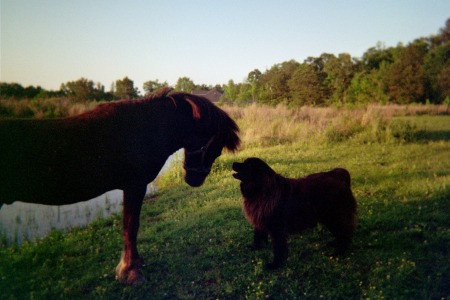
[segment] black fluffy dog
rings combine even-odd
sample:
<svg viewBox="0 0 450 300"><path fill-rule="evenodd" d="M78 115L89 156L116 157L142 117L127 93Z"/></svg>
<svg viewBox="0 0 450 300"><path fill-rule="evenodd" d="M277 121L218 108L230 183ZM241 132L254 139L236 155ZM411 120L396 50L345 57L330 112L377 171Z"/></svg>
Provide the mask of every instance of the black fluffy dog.
<svg viewBox="0 0 450 300"><path fill-rule="evenodd" d="M334 169L328 172L312 174L306 177L297 179L286 178L278 174L259 158L248 158L242 163L234 162L232 168L236 172L233 177L241 181L240 187L244 200L244 208L247 218L254 228L254 240L251 248L256 249L261 248L262 244L267 241L269 234L272 240L274 257L272 263L268 264L268 268L273 269L280 267L286 260L288 255L287 239L289 234L298 233L308 228L314 228L319 222L328 228L335 238L334 245L336 254L341 254L349 247L355 229L357 204L350 188L350 173L344 169Z"/></svg>

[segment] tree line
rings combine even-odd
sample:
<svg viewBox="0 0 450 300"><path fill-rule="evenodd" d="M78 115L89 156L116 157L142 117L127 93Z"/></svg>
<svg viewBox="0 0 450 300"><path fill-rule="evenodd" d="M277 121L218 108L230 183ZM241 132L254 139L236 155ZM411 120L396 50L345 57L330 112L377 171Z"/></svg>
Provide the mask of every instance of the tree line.
<svg viewBox="0 0 450 300"><path fill-rule="evenodd" d="M52 91L46 90L40 87L29 86L25 88L21 85L16 83L0 83L0 94L2 98L27 99L42 99L58 97L65 97L69 98L75 102L81 102L98 101L102 100L109 101L120 99L129 99L139 97L139 91L134 86L134 82L127 77L125 77L112 83L110 91L106 92L104 86L100 82L95 83L91 80L85 78L81 78L75 81L70 81L61 84L59 91Z"/></svg>
<svg viewBox="0 0 450 300"><path fill-rule="evenodd" d="M294 60L287 61L274 65L263 73L257 69L250 72L244 82L236 84L231 80L223 88L225 93L223 99L227 101L246 102L251 101L274 105L281 103L291 106L312 105L382 103L396 103L400 104L415 103L440 103L450 101L450 19L448 19L444 28L440 29L439 34L424 38L417 39L407 45L399 44L395 47L386 48L381 42L367 50L361 58L356 58L347 53L342 53L338 55L324 53L318 57L309 57L301 63Z"/></svg>
<svg viewBox="0 0 450 300"><path fill-rule="evenodd" d="M435 103L450 102L450 18L438 34L423 38L419 38L406 45L399 44L395 47L386 48L382 43L368 49L361 58L356 58L347 53L335 54L324 53L317 57L309 57L301 63L291 60L276 64L264 72L257 69L251 71L243 82L239 83L229 80L227 84L212 86L203 84L197 85L188 77L180 77L173 88L177 91L191 92L195 90L208 90L215 89L223 92L222 101L236 103L257 102L272 105L283 103L290 106L313 105L383 103L396 103L401 104L430 102ZM77 102L83 102L101 100L133 99L142 96L132 80L126 77L112 83L109 91L101 84L85 78L63 83L58 91L48 91L38 87L29 86L25 88L17 83L0 83L0 94L2 98L28 99L60 97L67 97ZM157 79L146 81L143 85L144 96L168 84Z"/></svg>
<svg viewBox="0 0 450 300"><path fill-rule="evenodd" d="M158 79L146 81L143 85L144 95L141 94L137 87L134 86L134 81L126 77L112 83L109 91L105 91L105 86L98 82L83 78L73 81L62 83L58 91L54 91L46 90L39 86L36 87L32 86L24 87L17 83L8 83L0 82L0 98L7 99L44 99L62 97L66 97L75 102L104 101L110 101L122 99L133 99L150 94L158 89L170 85L165 81L160 83ZM194 90L200 90L221 89L221 86L218 85L214 87L205 85L197 85L188 77L180 77L177 81L174 89L177 91L191 92Z"/></svg>

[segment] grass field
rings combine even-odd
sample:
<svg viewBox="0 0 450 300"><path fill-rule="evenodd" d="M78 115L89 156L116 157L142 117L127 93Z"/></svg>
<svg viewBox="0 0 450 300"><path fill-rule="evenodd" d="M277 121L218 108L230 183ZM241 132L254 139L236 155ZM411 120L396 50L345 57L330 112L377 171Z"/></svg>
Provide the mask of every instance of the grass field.
<svg viewBox="0 0 450 300"><path fill-rule="evenodd" d="M251 106L244 109L225 107L242 128L243 147L237 154L223 154L215 164L212 173L202 187L194 189L183 183L181 166L176 166L159 181L159 193L144 201L138 247L148 266L142 270L148 281L143 286L136 288L122 285L115 281L114 269L120 257L122 244L120 215L68 233L55 232L40 241L0 249L0 295L4 299L265 299L449 299L450 293L450 116L392 110L380 107L349 110L307 108L294 111L282 107L274 108ZM259 251L250 251L247 247L252 241L252 229L244 217L238 181L232 178L231 163L240 160L256 155L267 161L277 172L290 177L298 177L336 167L346 167L352 175L352 188L359 205L358 225L351 251L343 257L333 257L327 245L332 236L321 227L290 238L290 254L286 265L278 271L267 271L263 265L273 257L270 247Z"/></svg>

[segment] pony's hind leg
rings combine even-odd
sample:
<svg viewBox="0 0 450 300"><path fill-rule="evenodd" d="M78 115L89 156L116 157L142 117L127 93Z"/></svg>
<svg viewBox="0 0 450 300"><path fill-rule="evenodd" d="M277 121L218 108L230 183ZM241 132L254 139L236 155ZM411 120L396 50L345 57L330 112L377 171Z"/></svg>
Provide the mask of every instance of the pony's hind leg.
<svg viewBox="0 0 450 300"><path fill-rule="evenodd" d="M139 221L141 208L146 189L146 185L141 186L124 189L123 212L123 224L124 248L121 259L116 268L116 276L117 280L123 283L135 285L139 285L145 282L145 278L139 270L139 266L143 265L144 263L143 259L139 256L137 248L137 234L139 227Z"/></svg>

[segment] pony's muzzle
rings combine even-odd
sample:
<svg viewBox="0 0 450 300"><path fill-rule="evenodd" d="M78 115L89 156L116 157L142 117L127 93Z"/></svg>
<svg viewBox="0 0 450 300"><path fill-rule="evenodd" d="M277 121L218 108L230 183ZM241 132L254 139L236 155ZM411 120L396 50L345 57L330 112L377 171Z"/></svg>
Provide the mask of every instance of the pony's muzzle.
<svg viewBox="0 0 450 300"><path fill-rule="evenodd" d="M184 178L186 183L192 187L197 187L201 186L204 182L206 178L209 173L209 170L202 170L186 169L185 177Z"/></svg>

